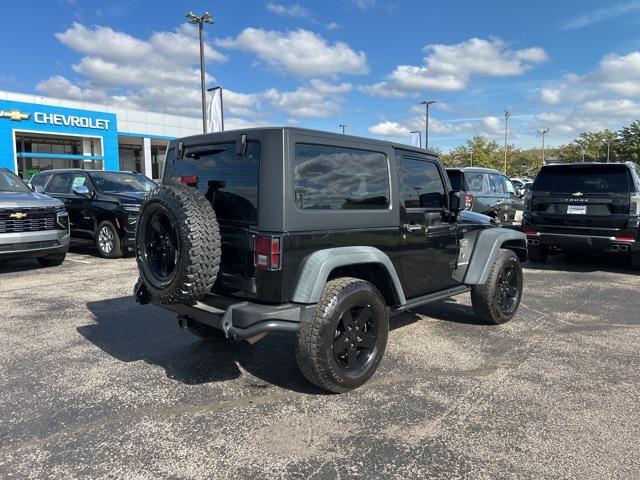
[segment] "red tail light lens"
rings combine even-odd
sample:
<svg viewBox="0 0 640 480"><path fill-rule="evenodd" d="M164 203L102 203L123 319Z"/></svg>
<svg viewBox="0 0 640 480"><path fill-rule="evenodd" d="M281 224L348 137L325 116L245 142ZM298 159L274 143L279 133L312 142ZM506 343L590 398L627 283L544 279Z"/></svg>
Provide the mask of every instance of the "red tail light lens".
<svg viewBox="0 0 640 480"><path fill-rule="evenodd" d="M614 237L615 241L626 242L635 242L635 240L633 237L623 236L616 236Z"/></svg>
<svg viewBox="0 0 640 480"><path fill-rule="evenodd" d="M538 234L539 233L535 230L533 229L529 229L524 231L525 235L530 236L537 236Z"/></svg>
<svg viewBox="0 0 640 480"><path fill-rule="evenodd" d="M282 245L281 238L271 236L259 235L255 237L254 265L257 270L279 270L281 267Z"/></svg>
<svg viewBox="0 0 640 480"><path fill-rule="evenodd" d="M465 199L464 197L465 205L465 210L472 210L474 199L473 195L469 194L465 194Z"/></svg>
<svg viewBox="0 0 640 480"><path fill-rule="evenodd" d="M181 183L188 186L194 186L198 184L198 177L194 175L190 175L192 176L181 176L180 179L180 183Z"/></svg>

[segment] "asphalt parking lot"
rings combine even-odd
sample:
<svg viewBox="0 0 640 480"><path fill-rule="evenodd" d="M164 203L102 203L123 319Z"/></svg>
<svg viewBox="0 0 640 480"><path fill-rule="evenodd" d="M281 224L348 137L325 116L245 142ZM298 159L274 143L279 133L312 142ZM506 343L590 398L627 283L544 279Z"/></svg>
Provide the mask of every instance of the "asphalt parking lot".
<svg viewBox="0 0 640 480"><path fill-rule="evenodd" d="M328 395L309 385L295 367L290 337L273 335L251 347L243 343L200 340L177 329L174 316L158 308L136 306L130 294L138 272L134 259L102 260L87 252L75 251L60 268L40 269L30 260L0 266L0 478L336 478L340 477L455 478L638 478L640 474L640 276L625 269L625 262L607 257L576 259L557 257L542 267L525 269L525 297L516 321L499 327L477 324L465 296L394 318L387 351L379 371L365 387L344 395Z"/></svg>

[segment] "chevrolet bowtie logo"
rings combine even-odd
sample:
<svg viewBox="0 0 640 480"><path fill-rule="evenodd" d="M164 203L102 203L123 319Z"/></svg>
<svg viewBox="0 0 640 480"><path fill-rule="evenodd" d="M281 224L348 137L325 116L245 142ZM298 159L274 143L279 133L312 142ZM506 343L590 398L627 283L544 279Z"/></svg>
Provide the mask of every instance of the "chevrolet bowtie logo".
<svg viewBox="0 0 640 480"><path fill-rule="evenodd" d="M583 194L582 192L576 192L572 194L572 195L576 197L580 197L584 195Z"/></svg>
<svg viewBox="0 0 640 480"><path fill-rule="evenodd" d="M26 218L28 215L24 213L20 212L16 212L18 213L11 214L10 217L10 218L20 220Z"/></svg>
<svg viewBox="0 0 640 480"><path fill-rule="evenodd" d="M17 110L10 110L8 111L0 111L0 118L8 118L13 121L16 121L27 120L30 118L30 114L21 112Z"/></svg>

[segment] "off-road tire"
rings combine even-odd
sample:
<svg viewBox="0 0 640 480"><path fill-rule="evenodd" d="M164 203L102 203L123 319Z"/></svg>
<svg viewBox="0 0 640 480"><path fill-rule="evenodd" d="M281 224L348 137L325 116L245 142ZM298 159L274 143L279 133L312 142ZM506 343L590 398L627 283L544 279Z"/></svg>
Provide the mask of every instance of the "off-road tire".
<svg viewBox="0 0 640 480"><path fill-rule="evenodd" d="M542 247L538 245L533 246L528 246L528 260L533 263L546 263L549 253L547 247Z"/></svg>
<svg viewBox="0 0 640 480"><path fill-rule="evenodd" d="M354 389L364 384L375 372L384 354L387 342L389 321L387 308L382 296L376 287L361 279L343 277L327 282L313 316L301 322L295 345L295 354L298 365L303 375L313 384L330 392L341 393ZM346 309L355 308L363 304L372 311L377 333L375 347L368 363L364 365L364 369L354 372L347 372L340 367L334 358L333 349L336 329Z"/></svg>
<svg viewBox="0 0 640 480"><path fill-rule="evenodd" d="M502 324L508 322L515 316L521 299L523 286L523 275L521 266L518 257L513 251L505 249L500 249L497 255L493 266L485 283L474 287L471 293L472 306L475 314L478 319L486 323L493 324ZM508 268L512 268L515 273L517 281L517 296L515 300L515 306L514 310L507 313L500 307L498 298L500 286L501 274Z"/></svg>
<svg viewBox="0 0 640 480"><path fill-rule="evenodd" d="M51 255L43 257L38 257L37 260L40 265L44 267L52 267L61 265L64 261L66 257L66 252L61 254Z"/></svg>
<svg viewBox="0 0 640 480"><path fill-rule="evenodd" d="M111 259L119 258L123 256L121 240L118 230L114 224L114 223L109 220L104 220L97 225L95 237L95 244L99 254L101 257ZM105 251L100 244L100 234L103 229L106 229L113 237L113 247L111 251Z"/></svg>
<svg viewBox="0 0 640 480"><path fill-rule="evenodd" d="M640 252L632 252L630 255L630 265L632 270L636 271L640 271Z"/></svg>
<svg viewBox="0 0 640 480"><path fill-rule="evenodd" d="M217 278L221 256L221 240L218 223L211 203L195 188L179 185L163 186L153 190L141 207L136 236L136 257L142 280L152 298L162 304L194 303L210 292ZM145 255L146 249L146 227L155 211L161 211L169 218L177 239L177 261L174 273L168 281L161 282L153 272Z"/></svg>

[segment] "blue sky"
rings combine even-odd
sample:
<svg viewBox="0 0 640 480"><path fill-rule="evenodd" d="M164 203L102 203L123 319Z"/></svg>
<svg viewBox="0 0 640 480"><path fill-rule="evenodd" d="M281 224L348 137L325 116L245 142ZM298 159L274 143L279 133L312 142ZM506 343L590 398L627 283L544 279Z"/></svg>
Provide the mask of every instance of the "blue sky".
<svg viewBox="0 0 640 480"><path fill-rule="evenodd" d="M430 144L446 151L478 133L502 142L505 107L511 111L510 138L518 147L538 146L536 128L549 127L548 143L563 144L585 130L618 128L640 117L640 1L437 1L327 0L320 2L278 0L232 1L129 1L50 0L46 2L25 0L3 4L4 18L1 51L0 89L197 116L199 105L196 32L183 19L187 9L212 12L217 24L207 26L208 84L224 86L227 127L286 124L336 131L340 123L347 123L349 133L408 142L410 130L423 128L423 109L417 105L423 99L437 100L431 112Z"/></svg>

